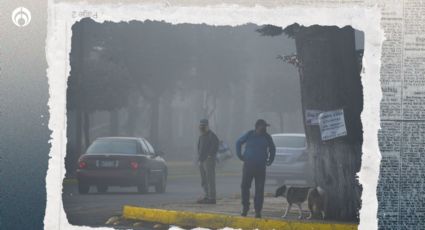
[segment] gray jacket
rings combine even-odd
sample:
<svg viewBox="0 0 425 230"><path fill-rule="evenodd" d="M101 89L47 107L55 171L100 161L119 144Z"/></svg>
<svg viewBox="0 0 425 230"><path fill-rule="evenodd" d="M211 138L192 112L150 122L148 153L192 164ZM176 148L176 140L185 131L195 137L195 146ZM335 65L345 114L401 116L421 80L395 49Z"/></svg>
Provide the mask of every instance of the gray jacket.
<svg viewBox="0 0 425 230"><path fill-rule="evenodd" d="M208 132L199 136L198 143L198 160L202 162L208 158L209 157L213 157L211 158L215 159L219 146L219 140L215 133L210 130Z"/></svg>

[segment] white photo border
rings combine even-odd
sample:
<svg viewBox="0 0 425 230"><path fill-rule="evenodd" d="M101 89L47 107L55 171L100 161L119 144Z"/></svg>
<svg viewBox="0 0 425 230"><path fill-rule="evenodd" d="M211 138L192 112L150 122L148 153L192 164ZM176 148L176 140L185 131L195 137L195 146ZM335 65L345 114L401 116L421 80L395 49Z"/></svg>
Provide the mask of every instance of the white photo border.
<svg viewBox="0 0 425 230"><path fill-rule="evenodd" d="M50 140L51 146L49 164L46 180L47 201L44 221L45 229L92 229L88 227L74 226L68 223L63 207L62 198L62 183L65 173L65 167L64 160L66 152L66 95L67 81L70 71L69 53L71 48L72 25L86 16L90 16L94 20L98 22L110 21L119 22L154 20L177 24L181 23L236 26L251 23L259 25L270 24L284 28L294 23L305 26L316 25L334 25L340 27L348 25L365 33L363 64L364 71L361 79L363 87L364 107L361 116L363 127L362 165L359 174L359 181L363 187L359 229L377 229L377 188L381 156L378 144L378 130L380 126L380 104L382 93L380 84L381 50L384 39L384 33L381 27L381 11L377 6L371 7L334 7L330 8L308 7L283 7L269 8L259 5L249 7L232 4L209 5L203 6L172 6L166 3L156 4L108 4L90 5L82 3L55 3L49 0L48 13L48 29L46 43L46 54L48 65L47 73L49 88L49 98L48 103L50 116L48 128L52 131ZM96 229L111 229L106 227Z"/></svg>

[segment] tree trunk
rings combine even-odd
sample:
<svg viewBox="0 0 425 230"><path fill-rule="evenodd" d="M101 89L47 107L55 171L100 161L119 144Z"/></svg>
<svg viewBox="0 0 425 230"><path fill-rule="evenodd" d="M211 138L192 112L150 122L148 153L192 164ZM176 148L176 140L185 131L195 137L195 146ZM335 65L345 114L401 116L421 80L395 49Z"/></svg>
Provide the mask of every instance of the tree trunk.
<svg viewBox="0 0 425 230"><path fill-rule="evenodd" d="M159 122L161 124L160 128L162 132L160 136L162 141L160 141L162 144L162 151L166 151L168 152L172 150L177 148L174 148L179 146L174 146L174 130L173 119L174 109L172 105L173 97L173 95L169 93L163 95L161 102L160 102L162 110L161 115Z"/></svg>
<svg viewBox="0 0 425 230"><path fill-rule="evenodd" d="M303 65L300 78L303 110L303 120L306 109L317 109L325 111L343 108L348 136L326 141L321 140L319 126L305 126L309 154L314 158L314 177L315 183L325 189L328 196L326 212L327 219L344 220L350 221L358 220L358 211L360 207L360 198L361 190L356 175L360 168L362 137L362 129L360 119L360 115L363 105L362 88L356 60L354 41L354 32L352 28L346 28L312 26L307 28L302 27L296 36L296 43L297 53Z"/></svg>
<svg viewBox="0 0 425 230"><path fill-rule="evenodd" d="M82 114L80 110L76 109L73 114L72 110L67 112L68 117L70 114L75 115L75 133L71 133L75 135L75 142L71 142L71 140L68 140L67 145L67 153L65 158L66 176L66 177L70 177L74 176L77 165L78 159L82 153ZM67 132L70 132L71 127L70 126L70 122L68 119L68 128Z"/></svg>
<svg viewBox="0 0 425 230"><path fill-rule="evenodd" d="M150 143L156 148L158 148L159 120L159 107L160 97L158 96L156 96L151 99L151 118L150 137Z"/></svg>
<svg viewBox="0 0 425 230"><path fill-rule="evenodd" d="M139 115L139 111L138 108L128 108L128 112L126 128L126 132L128 136L133 136L135 135L135 131L137 127L137 120L136 120Z"/></svg>
<svg viewBox="0 0 425 230"><path fill-rule="evenodd" d="M117 136L118 134L118 110L115 109L110 111L110 135L113 136Z"/></svg>
<svg viewBox="0 0 425 230"><path fill-rule="evenodd" d="M138 126L138 122L137 120L139 116L140 112L140 108L138 106L139 95L137 93L133 93L128 97L127 114L126 128L126 132L128 136L133 136L135 135L135 131Z"/></svg>
<svg viewBox="0 0 425 230"><path fill-rule="evenodd" d="M79 27L80 29L79 33L76 33L76 39L78 39L76 43L76 54L78 62L78 68L76 71L77 74L75 75L76 79L76 88L81 90L83 81L85 62L84 56L85 48L85 26L83 22ZM76 152L71 154L77 154L76 159L78 159L83 152L83 108L85 101L81 99L84 98L83 92L76 94L77 105L76 106L76 149L75 147ZM74 163L77 165L77 162Z"/></svg>
<svg viewBox="0 0 425 230"><path fill-rule="evenodd" d="M84 123L84 149L85 149L89 146L90 142L90 116L89 112L86 111L82 114L84 114L84 119L83 117Z"/></svg>
<svg viewBox="0 0 425 230"><path fill-rule="evenodd" d="M284 113L282 112L278 112L279 120L280 128L280 132L283 133L284 131Z"/></svg>
<svg viewBox="0 0 425 230"><path fill-rule="evenodd" d="M83 133L83 113L80 109L76 109L76 148L76 154L78 155L77 158L82 154L83 149L82 145Z"/></svg>
<svg viewBox="0 0 425 230"><path fill-rule="evenodd" d="M207 90L204 90L203 93L203 100L202 104L203 112L203 118L204 118L208 119L209 117L209 95Z"/></svg>

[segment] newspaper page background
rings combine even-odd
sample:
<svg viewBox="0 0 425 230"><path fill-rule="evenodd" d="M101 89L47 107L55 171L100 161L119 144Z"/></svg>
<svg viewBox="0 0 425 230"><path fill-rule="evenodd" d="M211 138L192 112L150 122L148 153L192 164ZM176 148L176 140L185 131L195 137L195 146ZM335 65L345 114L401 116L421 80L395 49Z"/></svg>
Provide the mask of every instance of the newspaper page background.
<svg viewBox="0 0 425 230"><path fill-rule="evenodd" d="M260 4L267 7L288 6L347 7L372 7L376 5L382 10L382 26L384 30L386 39L383 44L381 62L381 83L383 96L381 104L381 129L379 133L379 144L382 157L377 194L378 198L378 219L379 229L419 229L425 227L425 197L423 193L425 189L425 155L423 157L425 132L425 86L425 1L421 0L335 0L320 0L316 1L300 0L285 0L280 2L272 1L236 1L227 3L249 6ZM112 3L113 1L92 0L87 2L91 4L99 4ZM178 5L178 1L167 1L167 4ZM198 4L202 1L188 1L187 4ZM212 4L220 4L224 1L207 1ZM138 3L135 1L125 1L122 3ZM55 1L72 3L73 1Z"/></svg>
<svg viewBox="0 0 425 230"><path fill-rule="evenodd" d="M383 45L383 51L381 74L381 80L383 95L383 99L381 103L381 129L379 137L380 150L382 155L380 179L378 189L379 213L379 226L386 229L402 229L423 228L425 224L425 198L422 194L424 190L425 157L423 153L425 118L424 101L425 89L424 72L425 68L424 53L425 38L423 34L425 6L423 1L404 0L406 1L386 1L382 7L383 11L382 26L384 27L387 39Z"/></svg>

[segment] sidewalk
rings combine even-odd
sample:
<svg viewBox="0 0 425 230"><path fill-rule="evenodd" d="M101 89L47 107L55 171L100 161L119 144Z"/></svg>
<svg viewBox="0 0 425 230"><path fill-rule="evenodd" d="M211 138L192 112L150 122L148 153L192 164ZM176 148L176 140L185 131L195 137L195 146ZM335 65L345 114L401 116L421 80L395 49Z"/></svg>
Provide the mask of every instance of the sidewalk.
<svg viewBox="0 0 425 230"><path fill-rule="evenodd" d="M288 215L284 220L281 216L287 205L284 198L275 198L270 194L266 194L263 212L263 219L258 219L252 218L254 213L251 209L247 217L240 217L240 197L236 195L232 197L218 199L216 205L197 204L194 202L178 202L154 206L148 209L143 207L123 206L123 217L128 220L141 221L147 223L158 223L169 226L172 225L179 226L183 226L187 228L199 226L213 229L217 229L225 226L244 229L252 229L256 228L263 229L318 229L322 230L329 229L357 229L357 223L349 223L314 220L305 220L308 215L307 203L302 206L304 219L298 220L299 213L297 207L293 207Z"/></svg>
<svg viewBox="0 0 425 230"><path fill-rule="evenodd" d="M239 216L241 211L240 196L235 194L233 197L223 198L219 198L216 205L212 205L198 204L195 201L191 203L187 202L178 202L167 204L161 204L154 208L173 210L177 210L195 212L204 212L221 214L234 215ZM277 219L282 220L281 215L282 217L284 209L287 205L283 197L277 198L272 197L271 198L272 194L266 194L264 201L262 216L265 218ZM293 206L290 213L288 214L287 219L297 219L299 214L297 206ZM247 216L254 216L253 203L251 196L251 209ZM307 208L306 204L303 206L304 216L308 215Z"/></svg>

